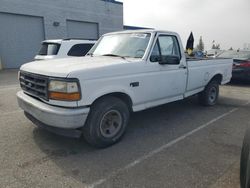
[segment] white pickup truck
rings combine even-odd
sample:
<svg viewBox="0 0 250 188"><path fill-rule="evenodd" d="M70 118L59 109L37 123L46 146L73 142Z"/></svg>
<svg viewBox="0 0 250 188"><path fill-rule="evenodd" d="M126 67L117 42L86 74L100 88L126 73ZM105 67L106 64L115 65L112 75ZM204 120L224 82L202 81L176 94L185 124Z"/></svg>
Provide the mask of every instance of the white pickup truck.
<svg viewBox="0 0 250 188"><path fill-rule="evenodd" d="M48 60L41 62L33 62L25 64L20 68L19 78L22 91L17 93L17 97L19 105L24 111L27 117L38 126L59 134L68 136L79 137L83 134L84 138L92 145L98 147L106 147L115 143L122 137L129 121L130 113L142 110L186 98L195 94L199 94L200 103L209 106L216 104L219 92L219 85L228 83L231 78L233 60L229 59L203 59L187 58L184 52L179 35L173 32L150 30L141 30L139 31L127 31L111 33L103 35L90 51L88 56L84 57L55 60Z"/></svg>

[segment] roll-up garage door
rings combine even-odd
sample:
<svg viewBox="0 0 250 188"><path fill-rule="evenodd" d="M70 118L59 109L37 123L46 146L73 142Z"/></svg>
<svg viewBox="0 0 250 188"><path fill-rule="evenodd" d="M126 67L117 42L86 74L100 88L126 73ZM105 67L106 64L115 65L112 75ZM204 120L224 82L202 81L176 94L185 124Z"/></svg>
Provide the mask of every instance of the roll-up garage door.
<svg viewBox="0 0 250 188"><path fill-rule="evenodd" d="M38 17L22 15L5 13L0 13L0 57L4 68L19 68L23 64L32 60L38 51L40 47L41 41L44 40L45 35L44 34L44 26L42 17Z"/></svg>
<svg viewBox="0 0 250 188"><path fill-rule="evenodd" d="M74 38L91 39L98 39L99 36L98 31L98 25L97 23L89 22L77 21L71 20L67 20L67 29L68 37L70 38Z"/></svg>

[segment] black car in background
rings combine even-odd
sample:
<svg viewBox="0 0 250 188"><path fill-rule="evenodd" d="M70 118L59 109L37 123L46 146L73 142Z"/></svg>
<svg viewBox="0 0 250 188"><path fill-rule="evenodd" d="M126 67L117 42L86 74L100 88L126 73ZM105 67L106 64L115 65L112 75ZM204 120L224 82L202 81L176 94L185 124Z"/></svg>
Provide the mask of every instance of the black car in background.
<svg viewBox="0 0 250 188"><path fill-rule="evenodd" d="M232 50L228 50L217 56L217 57L222 58L231 58L234 60L232 74L232 79L235 80L243 80L250 81L250 51L242 51L236 50L238 51Z"/></svg>

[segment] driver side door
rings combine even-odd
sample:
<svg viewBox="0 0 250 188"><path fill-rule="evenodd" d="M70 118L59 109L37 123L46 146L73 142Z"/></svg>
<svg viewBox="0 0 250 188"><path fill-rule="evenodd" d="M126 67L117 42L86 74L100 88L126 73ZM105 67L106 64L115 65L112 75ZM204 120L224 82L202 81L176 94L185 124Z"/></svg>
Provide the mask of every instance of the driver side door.
<svg viewBox="0 0 250 188"><path fill-rule="evenodd" d="M187 68L182 64L185 64L185 58L182 57L179 45L176 36L172 35L159 34L150 55L148 65L153 67L151 69L157 70L152 78L152 84L156 87L151 93L151 101L154 101L159 104L173 101L183 99L183 95L185 91L186 87L187 75ZM178 57L179 61L172 64L168 64L167 59L170 57Z"/></svg>

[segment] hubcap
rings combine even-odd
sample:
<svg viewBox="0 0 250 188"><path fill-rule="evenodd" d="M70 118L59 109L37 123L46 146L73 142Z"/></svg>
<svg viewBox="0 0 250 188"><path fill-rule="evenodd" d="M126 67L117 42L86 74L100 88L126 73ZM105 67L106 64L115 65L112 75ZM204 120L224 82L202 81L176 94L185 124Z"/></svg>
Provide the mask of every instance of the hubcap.
<svg viewBox="0 0 250 188"><path fill-rule="evenodd" d="M213 103L216 99L217 95L217 89L215 87L211 87L213 88L210 88L209 93L209 102Z"/></svg>
<svg viewBox="0 0 250 188"><path fill-rule="evenodd" d="M104 114L100 123L100 131L103 137L110 138L116 135L120 130L122 126L122 117L119 111L115 110L110 110Z"/></svg>

